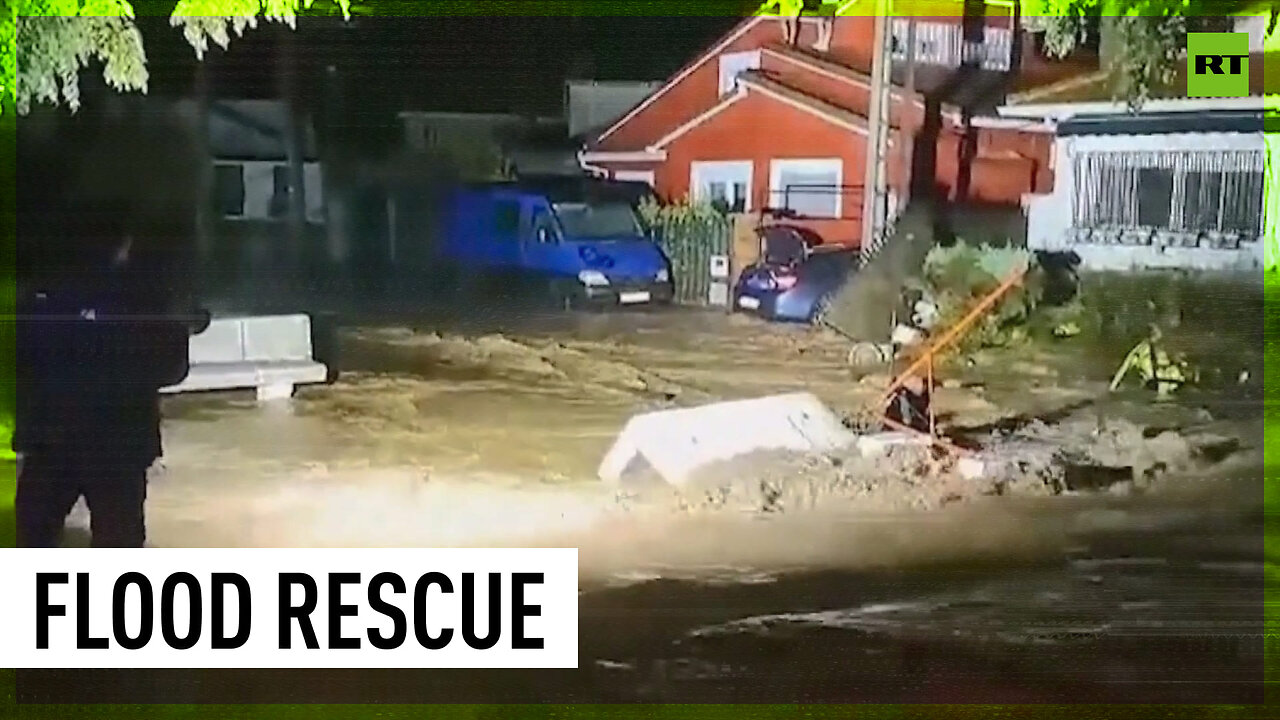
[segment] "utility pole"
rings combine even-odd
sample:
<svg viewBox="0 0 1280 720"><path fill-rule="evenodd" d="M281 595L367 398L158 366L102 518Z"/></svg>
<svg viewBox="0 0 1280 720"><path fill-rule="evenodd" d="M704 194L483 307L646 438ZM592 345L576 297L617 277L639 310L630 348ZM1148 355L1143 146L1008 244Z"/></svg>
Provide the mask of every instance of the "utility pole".
<svg viewBox="0 0 1280 720"><path fill-rule="evenodd" d="M916 35L917 23L913 14L907 20L905 76L902 121L900 125L900 137L903 143L900 153L901 163L898 194L900 207L905 208L910 201L914 170L914 154L917 130L915 97L916 93Z"/></svg>
<svg viewBox="0 0 1280 720"><path fill-rule="evenodd" d="M216 256L213 250L216 236L216 224L215 213L220 207L215 208L215 173L210 142L210 115L212 100L209 65L213 60L213 47L207 49L203 60L197 63L195 73L196 121L195 141L201 164L199 169L196 215L196 254L200 291L208 290L205 285L211 280L212 260Z"/></svg>
<svg viewBox="0 0 1280 720"><path fill-rule="evenodd" d="M887 215L887 172L890 102L889 93L891 88L890 73L891 66L890 43L891 20L889 13L891 0L875 0L875 16L868 134L866 172L863 189L861 260L864 265L878 251L885 235Z"/></svg>
<svg viewBox="0 0 1280 720"><path fill-rule="evenodd" d="M336 64L329 64L325 71L323 99L325 113L321 143L321 173L328 245L326 259L332 270L341 274L346 266L349 255L349 247L352 159L349 146L350 136L344 131L346 116L344 81Z"/></svg>
<svg viewBox="0 0 1280 720"><path fill-rule="evenodd" d="M307 140L302 103L301 74L297 35L301 28L284 28L281 36L282 48L281 56L277 61L281 91L287 110L287 123L284 132L287 160L289 186L287 224L290 244L289 253L290 270L297 270L306 255L307 245L307 224L305 190L305 156Z"/></svg>

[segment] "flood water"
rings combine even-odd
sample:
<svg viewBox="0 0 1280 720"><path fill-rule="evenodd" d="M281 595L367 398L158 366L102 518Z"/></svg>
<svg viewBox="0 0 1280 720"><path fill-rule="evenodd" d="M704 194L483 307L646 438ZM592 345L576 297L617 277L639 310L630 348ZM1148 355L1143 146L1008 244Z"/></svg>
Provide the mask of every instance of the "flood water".
<svg viewBox="0 0 1280 720"><path fill-rule="evenodd" d="M591 533L595 551L583 553L579 669L571 671L97 671L90 675L49 671L21 671L19 690L22 701L307 702L1047 702L1261 703L1263 563L1260 499L1254 481L1197 484L1161 497L1005 503L911 518L840 518L676 523L646 532Z"/></svg>
<svg viewBox="0 0 1280 720"><path fill-rule="evenodd" d="M617 321L590 317L555 321L538 331L574 352L548 350L527 335L473 354L408 328L362 332L359 343L392 340L393 350L353 352L356 373L332 387L306 391L291 414L270 417L223 398L174 403L166 475L153 487L152 542L170 546L539 544L580 547L580 667L563 671L21 671L18 688L21 702L631 702L1256 703L1262 701L1264 539L1260 423L1240 426L1253 456L1210 477L1171 479L1156 493L1017 500L1002 498L915 515L821 513L770 518L680 517L656 521L609 516L590 473L628 414L671 395L755 395L786 389L794 376L829 403L852 402L856 388L840 358L843 349L788 335L733 334L721 320L695 320L674 339L662 337L662 320ZM1018 409L991 393L984 401L954 399L956 413L977 418L1073 401L1050 377L1041 394L1025 386ZM503 381L491 371L493 362L521 370ZM404 487L425 477L431 480L411 491L420 504L404 502ZM1079 393L1097 392L1096 380L1073 382ZM1260 401L1235 413L1259 419ZM472 338L503 328L471 327ZM489 531L518 528L518 538Z"/></svg>

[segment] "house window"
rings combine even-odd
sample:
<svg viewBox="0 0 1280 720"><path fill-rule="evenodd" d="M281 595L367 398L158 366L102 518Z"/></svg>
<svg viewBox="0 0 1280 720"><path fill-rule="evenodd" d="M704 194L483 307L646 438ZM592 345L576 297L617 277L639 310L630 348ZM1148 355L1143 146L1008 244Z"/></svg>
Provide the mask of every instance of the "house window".
<svg viewBox="0 0 1280 720"><path fill-rule="evenodd" d="M1186 173L1177 221L1178 229L1197 232L1212 231L1239 233L1249 237L1261 236L1263 212L1263 175L1261 171L1251 172L1234 169L1220 172L1210 171L1195 171Z"/></svg>
<svg viewBox="0 0 1280 720"><path fill-rule="evenodd" d="M710 203L723 212L730 213L740 213L745 211L747 200L747 185L745 181L728 182L724 181L712 181L707 184L707 197Z"/></svg>
<svg viewBox="0 0 1280 720"><path fill-rule="evenodd" d="M1160 168L1143 168L1137 171L1137 205L1138 225L1144 227L1169 227L1175 178L1172 169Z"/></svg>
<svg viewBox="0 0 1280 720"><path fill-rule="evenodd" d="M1138 228L1190 233L1213 232L1241 235L1252 238L1260 236L1264 179L1262 151L1175 151L1171 152L1093 152L1077 156L1074 163L1075 183L1074 221L1077 227L1090 229L1113 228Z"/></svg>
<svg viewBox="0 0 1280 720"><path fill-rule="evenodd" d="M727 95L736 89L738 75L745 71L759 69L761 62L760 51L752 51L722 54L719 59L719 95Z"/></svg>
<svg viewBox="0 0 1280 720"><path fill-rule="evenodd" d="M217 211L222 217L243 217L245 202L245 188L242 165L220 164L214 167L214 200Z"/></svg>
<svg viewBox="0 0 1280 720"><path fill-rule="evenodd" d="M1216 229L1219 215L1224 209L1222 196L1224 173L1194 171L1187 173L1184 183L1183 210L1180 218L1182 226L1188 229L1201 230Z"/></svg>
<svg viewBox="0 0 1280 720"><path fill-rule="evenodd" d="M827 159L794 159L774 160L771 166L771 206L789 210L801 217L824 218L839 218L842 214L842 162L839 158Z"/></svg>
<svg viewBox="0 0 1280 720"><path fill-rule="evenodd" d="M691 168L691 194L694 200L713 204L724 212L739 213L748 212L752 209L750 197L752 182L753 163L749 161L712 161L708 162L693 162Z"/></svg>

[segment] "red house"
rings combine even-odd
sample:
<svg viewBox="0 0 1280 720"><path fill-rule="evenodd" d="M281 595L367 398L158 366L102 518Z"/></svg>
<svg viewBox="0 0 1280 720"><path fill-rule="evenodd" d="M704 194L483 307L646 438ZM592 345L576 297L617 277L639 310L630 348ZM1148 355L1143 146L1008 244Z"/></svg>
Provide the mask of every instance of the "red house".
<svg viewBox="0 0 1280 720"><path fill-rule="evenodd" d="M787 208L830 243L855 246L860 242L862 196L867 152L874 18L846 16L834 18L829 43L822 45L817 18L803 18L797 43L785 45L781 20L767 17L748 17L667 80L655 92L590 141L578 156L583 168L600 176L649 182L662 198L718 201L739 212ZM948 197L1017 206L1024 194L1049 192L1051 133L1038 123L997 119L996 111L1020 63L1014 18L1003 8L988 6L982 15L963 17L964 4L956 0L954 16L916 18L915 92L908 97L901 61L894 63L888 184L895 189L932 175L935 188ZM892 56L904 61L909 28L905 19L892 20ZM906 166L906 146L913 145L913 173ZM899 132L905 120L912 133Z"/></svg>

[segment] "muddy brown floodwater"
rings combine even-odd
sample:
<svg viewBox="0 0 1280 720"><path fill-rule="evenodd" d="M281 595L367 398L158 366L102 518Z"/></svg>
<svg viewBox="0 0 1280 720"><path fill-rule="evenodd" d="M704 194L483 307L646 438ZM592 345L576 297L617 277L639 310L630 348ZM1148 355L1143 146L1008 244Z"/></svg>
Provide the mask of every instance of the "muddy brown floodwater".
<svg viewBox="0 0 1280 720"><path fill-rule="evenodd" d="M884 372L858 378L846 365L845 341L807 328L778 328L718 313L671 312L536 317L506 328L499 319L350 326L343 334L343 377L334 385L304 389L287 407L260 407L237 395L166 400L166 458L156 472L148 507L151 544L178 547L579 546L582 580L579 670L538 672L166 671L101 676L70 691L54 672L23 673L19 688L28 701L77 693L84 699L294 702L884 701L987 702L1254 702L1260 698L1262 653L1261 404L1259 397L1188 393L1179 403L1155 406L1145 394L1105 394L1107 375L1122 352L1069 342L977 356L948 370L936 401L943 425L981 437L1027 431L1063 444L1091 436L1091 422L1127 422L1139 444L1166 436L1232 439L1228 453L1164 469L1156 482L1118 492L992 497L969 491L965 502L925 512L895 506L820 502L797 512L635 512L594 479L596 466L627 418L642 410L800 390L813 392L840 413L856 413L883 388ZM756 470L780 482L814 473L776 459Z"/></svg>

